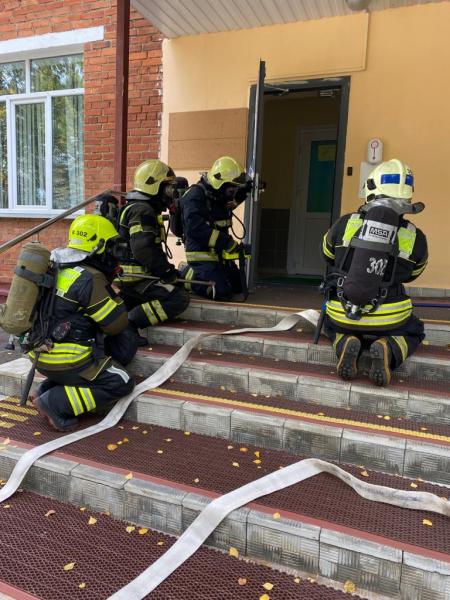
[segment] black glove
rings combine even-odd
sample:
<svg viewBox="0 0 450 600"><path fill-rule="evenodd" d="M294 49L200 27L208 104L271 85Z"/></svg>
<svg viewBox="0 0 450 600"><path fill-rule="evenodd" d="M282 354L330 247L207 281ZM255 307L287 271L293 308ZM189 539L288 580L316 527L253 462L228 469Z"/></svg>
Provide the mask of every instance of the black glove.
<svg viewBox="0 0 450 600"><path fill-rule="evenodd" d="M119 203L116 197L109 193L103 193L98 195L95 199L95 201L101 215L106 218L115 223L117 217L118 211L118 207Z"/></svg>
<svg viewBox="0 0 450 600"><path fill-rule="evenodd" d="M177 269L171 265L169 269L164 273L160 276L160 279L163 283L168 284L175 284L178 277L179 277L179 273Z"/></svg>

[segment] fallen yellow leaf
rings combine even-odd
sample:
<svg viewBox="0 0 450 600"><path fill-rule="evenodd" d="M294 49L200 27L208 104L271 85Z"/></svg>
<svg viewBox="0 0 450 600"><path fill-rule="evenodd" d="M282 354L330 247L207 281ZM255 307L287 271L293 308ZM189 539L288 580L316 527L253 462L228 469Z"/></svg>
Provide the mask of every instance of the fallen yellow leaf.
<svg viewBox="0 0 450 600"><path fill-rule="evenodd" d="M97 519L96 518L91 516L88 521L88 525L95 525L97 523Z"/></svg>
<svg viewBox="0 0 450 600"><path fill-rule="evenodd" d="M57 513L56 512L55 510L50 510L43 516L48 517L52 515Z"/></svg>
<svg viewBox="0 0 450 600"><path fill-rule="evenodd" d="M276 520L280 519L281 518L281 514L279 512L275 512L274 514L273 512L272 518Z"/></svg>
<svg viewBox="0 0 450 600"><path fill-rule="evenodd" d="M247 579L245 578L238 578L238 584L241 586L243 586L247 584Z"/></svg>
<svg viewBox="0 0 450 600"><path fill-rule="evenodd" d="M159 449L157 451L158 454L163 454L163 450Z"/></svg>
<svg viewBox="0 0 450 600"><path fill-rule="evenodd" d="M420 427L420 430L423 431L428 431L428 428L426 427Z"/></svg>
<svg viewBox="0 0 450 600"><path fill-rule="evenodd" d="M248 452L248 448L244 447L241 447L240 450L240 452L245 453L247 453Z"/></svg>
<svg viewBox="0 0 450 600"><path fill-rule="evenodd" d="M190 436L191 433L189 431L185 431L184 434L186 436Z"/></svg>
<svg viewBox="0 0 450 600"><path fill-rule="evenodd" d="M220 388L223 392L225 390L225 386L221 385Z"/></svg>
<svg viewBox="0 0 450 600"><path fill-rule="evenodd" d="M172 442L172 438L166 438L165 441L169 443Z"/></svg>
<svg viewBox="0 0 450 600"><path fill-rule="evenodd" d="M433 525L432 521L427 519L423 519L422 523L427 526L431 526Z"/></svg>
<svg viewBox="0 0 450 600"><path fill-rule="evenodd" d="M107 445L107 450L109 451L113 451L117 449L119 447L115 444L110 443L110 444Z"/></svg>
<svg viewBox="0 0 450 600"><path fill-rule="evenodd" d="M268 582L265 582L262 587L266 590L269 591L273 589L274 585L272 583Z"/></svg>
<svg viewBox="0 0 450 600"><path fill-rule="evenodd" d="M122 443L128 443L129 441L130 440L126 437L124 437L122 441L124 442Z"/></svg>
<svg viewBox="0 0 450 600"><path fill-rule="evenodd" d="M123 425L119 425L118 428L119 429L123 430L124 428L124 426Z"/></svg>
<svg viewBox="0 0 450 600"><path fill-rule="evenodd" d="M132 430L138 430L139 428L139 426L132 426Z"/></svg>
<svg viewBox="0 0 450 600"><path fill-rule="evenodd" d="M131 533L136 530L135 526L128 526L126 527L126 531L127 533Z"/></svg>
<svg viewBox="0 0 450 600"><path fill-rule="evenodd" d="M256 458L260 458L260 451L254 451L254 456L255 454Z"/></svg>
<svg viewBox="0 0 450 600"><path fill-rule="evenodd" d="M199 483L200 479L199 481L199 478L195 478L194 481L195 483Z"/></svg>
<svg viewBox="0 0 450 600"><path fill-rule="evenodd" d="M264 594L260 596L259 600L270 600L270 596L268 594Z"/></svg>
<svg viewBox="0 0 450 600"><path fill-rule="evenodd" d="M295 578L294 579L294 583L299 584L301 582L301 578L297 577Z"/></svg>
<svg viewBox="0 0 450 600"><path fill-rule="evenodd" d="M39 431L35 431L33 434L33 436L36 436L37 437L41 435L43 433Z"/></svg>
<svg viewBox="0 0 450 600"><path fill-rule="evenodd" d="M229 550L229 555L233 557L239 557L239 551L234 547L230 547Z"/></svg>
<svg viewBox="0 0 450 600"><path fill-rule="evenodd" d="M320 412L316 414L318 415L316 416L325 416L325 413L321 412Z"/></svg>
<svg viewBox="0 0 450 600"><path fill-rule="evenodd" d="M233 462L232 465L234 467L238 467L240 466L238 462Z"/></svg>
<svg viewBox="0 0 450 600"><path fill-rule="evenodd" d="M140 528L138 531L138 532L140 535L144 535L148 533L148 528Z"/></svg>
<svg viewBox="0 0 450 600"><path fill-rule="evenodd" d="M345 593L354 593L356 590L356 586L351 580L347 580L344 584L343 588Z"/></svg>
<svg viewBox="0 0 450 600"><path fill-rule="evenodd" d="M123 444L123 442L122 441L118 441L117 444L118 446L119 444L119 446Z"/></svg>
<svg viewBox="0 0 450 600"><path fill-rule="evenodd" d="M410 485L410 487L415 488L419 487L418 486L415 482L411 482Z"/></svg>
<svg viewBox="0 0 450 600"><path fill-rule="evenodd" d="M391 419L392 418L388 415L386 415L383 417L385 421L386 419L387 421Z"/></svg>
<svg viewBox="0 0 450 600"><path fill-rule="evenodd" d="M257 464L261 464L262 461L260 459L257 459L253 460L253 463L259 465Z"/></svg>
<svg viewBox="0 0 450 600"><path fill-rule="evenodd" d="M252 393L250 394L254 397L257 397L259 395L256 393Z"/></svg>
<svg viewBox="0 0 450 600"><path fill-rule="evenodd" d="M125 479L130 480L133 478L133 474L134 473L130 472L125 476Z"/></svg>
<svg viewBox="0 0 450 600"><path fill-rule="evenodd" d="M7 509L11 508L11 504L6 504L2 506L3 509Z"/></svg>
<svg viewBox="0 0 450 600"><path fill-rule="evenodd" d="M147 435L148 433L148 431L147 430L143 430L142 433L143 435Z"/></svg>
<svg viewBox="0 0 450 600"><path fill-rule="evenodd" d="M74 569L75 563L73 562L69 563L67 563L63 568L64 571L70 571Z"/></svg>
<svg viewBox="0 0 450 600"><path fill-rule="evenodd" d="M365 470L364 470L360 472L360 475L364 477L369 477L369 473Z"/></svg>
<svg viewBox="0 0 450 600"><path fill-rule="evenodd" d="M228 445L227 448L229 450L233 449L235 447L231 445Z"/></svg>
<svg viewBox="0 0 450 600"><path fill-rule="evenodd" d="M79 508L80 512L85 512L87 510L86 507L81 507Z"/></svg>
<svg viewBox="0 0 450 600"><path fill-rule="evenodd" d="M160 540L157 542L158 547L159 546L163 546L165 543L164 541Z"/></svg>
<svg viewBox="0 0 450 600"><path fill-rule="evenodd" d="M80 583L78 587L81 589L85 589L86 587L86 583L82 582L83 583Z"/></svg>

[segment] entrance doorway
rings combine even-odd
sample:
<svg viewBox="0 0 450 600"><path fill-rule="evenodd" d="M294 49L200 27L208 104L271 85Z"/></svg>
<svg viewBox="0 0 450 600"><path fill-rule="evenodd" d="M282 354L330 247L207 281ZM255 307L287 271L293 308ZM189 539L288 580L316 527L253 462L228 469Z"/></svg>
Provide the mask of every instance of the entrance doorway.
<svg viewBox="0 0 450 600"><path fill-rule="evenodd" d="M344 153L348 106L349 78L339 78L273 86L265 85L260 105L261 111L259 130L260 179L266 183L266 190L249 209L253 211L252 219L254 224L252 238L253 269L250 278L252 283L263 282L316 284L322 277L326 268L320 250L323 236L331 224L340 214L341 195L344 161Z"/></svg>

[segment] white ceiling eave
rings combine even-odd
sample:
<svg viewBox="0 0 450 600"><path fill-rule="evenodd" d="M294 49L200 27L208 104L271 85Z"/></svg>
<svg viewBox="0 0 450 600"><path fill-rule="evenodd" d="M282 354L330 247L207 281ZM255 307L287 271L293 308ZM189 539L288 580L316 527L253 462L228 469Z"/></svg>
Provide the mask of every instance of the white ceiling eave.
<svg viewBox="0 0 450 600"><path fill-rule="evenodd" d="M168 38L173 38L198 34L251 28L352 14L345 0L130 0L133 6ZM417 4L425 4L445 0L372 0L369 9L375 11Z"/></svg>

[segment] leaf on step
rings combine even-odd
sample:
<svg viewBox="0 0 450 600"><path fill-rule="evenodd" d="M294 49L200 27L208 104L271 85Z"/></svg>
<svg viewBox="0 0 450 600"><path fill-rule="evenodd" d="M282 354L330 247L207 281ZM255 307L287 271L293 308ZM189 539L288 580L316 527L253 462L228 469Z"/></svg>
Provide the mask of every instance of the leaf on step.
<svg viewBox="0 0 450 600"><path fill-rule="evenodd" d="M364 477L369 477L369 473L365 470L364 470L360 472L360 475Z"/></svg>
<svg viewBox="0 0 450 600"><path fill-rule="evenodd" d="M56 512L55 510L50 510L43 516L48 517L49 517L57 513Z"/></svg>
<svg viewBox="0 0 450 600"><path fill-rule="evenodd" d="M262 587L266 590L269 591L271 591L273 588L274 586L275 585L269 582L265 582Z"/></svg>
<svg viewBox="0 0 450 600"><path fill-rule="evenodd" d="M427 519L423 519L422 523L424 524L422 525L428 526L432 526L433 524L431 520Z"/></svg>
<svg viewBox="0 0 450 600"><path fill-rule="evenodd" d="M172 442L172 438L167 438L166 437L165 442L169 443Z"/></svg>
<svg viewBox="0 0 450 600"><path fill-rule="evenodd" d="M259 395L256 393L251 393L251 396L256 397Z"/></svg>
<svg viewBox="0 0 450 600"><path fill-rule="evenodd" d="M351 580L347 580L344 584L343 588L344 592L349 593L354 593L356 590L356 586Z"/></svg>
<svg viewBox="0 0 450 600"><path fill-rule="evenodd" d="M423 431L428 431L428 428L426 427L420 427L420 430Z"/></svg>
<svg viewBox="0 0 450 600"><path fill-rule="evenodd" d="M10 440L11 441L9 437L7 438L5 438L2 443L2 445L6 445L10 444Z"/></svg>
<svg viewBox="0 0 450 600"><path fill-rule="evenodd" d="M130 472L125 476L125 479L130 480L133 478L133 474L134 473Z"/></svg>
<svg viewBox="0 0 450 600"><path fill-rule="evenodd" d="M135 526L128 526L126 527L126 531L127 533L131 533L136 530Z"/></svg>
<svg viewBox="0 0 450 600"><path fill-rule="evenodd" d="M281 514L278 512L276 512L272 514L272 518L276 520L279 520L281 518Z"/></svg>
<svg viewBox="0 0 450 600"><path fill-rule="evenodd" d="M258 465L261 464L262 460L261 462L261 459L257 459L253 460L253 463Z"/></svg>
<svg viewBox="0 0 450 600"><path fill-rule="evenodd" d="M149 528L140 528L138 531L139 535L143 535L147 534L149 530L147 529Z"/></svg>
<svg viewBox="0 0 450 600"><path fill-rule="evenodd" d="M245 453L247 453L248 452L248 448L244 447L241 447L240 450L240 452Z"/></svg>
<svg viewBox="0 0 450 600"><path fill-rule="evenodd" d="M258 458L260 458L260 451L254 451L254 455Z"/></svg>
<svg viewBox="0 0 450 600"><path fill-rule="evenodd" d="M139 428L139 426L132 426L132 430L138 430Z"/></svg>
<svg viewBox="0 0 450 600"><path fill-rule="evenodd" d="M301 582L301 578L297 577L293 579L294 583L299 584Z"/></svg>
<svg viewBox="0 0 450 600"><path fill-rule="evenodd" d="M386 415L383 417L383 419L388 421L392 418L388 415Z"/></svg>
<svg viewBox="0 0 450 600"><path fill-rule="evenodd" d="M162 540L159 540L157 543L158 546L162 546L166 543Z"/></svg>
<svg viewBox="0 0 450 600"><path fill-rule="evenodd" d="M11 508L11 504L6 504L1 507L4 509L9 509Z"/></svg>
<svg viewBox="0 0 450 600"><path fill-rule="evenodd" d="M269 595L264 593L264 594L260 596L259 600L270 600L270 596Z"/></svg>
<svg viewBox="0 0 450 600"><path fill-rule="evenodd" d="M184 434L185 436L189 436L192 434L188 431L185 431Z"/></svg>
<svg viewBox="0 0 450 600"><path fill-rule="evenodd" d="M233 462L232 465L234 467L240 467L239 463L237 462Z"/></svg>
<svg viewBox="0 0 450 600"><path fill-rule="evenodd" d="M96 518L91 516L88 521L88 525L95 525L97 523L97 519Z"/></svg>
<svg viewBox="0 0 450 600"><path fill-rule="evenodd" d="M124 429L124 426L122 425L118 425L118 429L124 430L122 429Z"/></svg>
<svg viewBox="0 0 450 600"><path fill-rule="evenodd" d="M79 508L80 512L85 512L87 510L86 507L81 507Z"/></svg>
<svg viewBox="0 0 450 600"><path fill-rule="evenodd" d="M410 485L410 487L415 488L419 487L418 486L418 484L414 482L411 482Z"/></svg>
<svg viewBox="0 0 450 600"><path fill-rule="evenodd" d="M119 446L123 444L123 443L121 440L117 442L117 446L118 444Z"/></svg>
<svg viewBox="0 0 450 600"><path fill-rule="evenodd" d="M63 570L66 571L70 571L74 569L75 565L75 563L73 562L71 562L64 565Z"/></svg>
<svg viewBox="0 0 450 600"><path fill-rule="evenodd" d="M245 578L240 578L242 577L238 578L238 585L243 586L247 584L247 579Z"/></svg>
<svg viewBox="0 0 450 600"><path fill-rule="evenodd" d="M157 452L159 454L163 454L163 450L162 449L158 449Z"/></svg>
<svg viewBox="0 0 450 600"><path fill-rule="evenodd" d="M238 558L239 556L239 551L234 547L230 547L229 550L229 555L233 557Z"/></svg>
<svg viewBox="0 0 450 600"><path fill-rule="evenodd" d="M81 582L78 586L80 589L84 589L86 588L86 584L85 582Z"/></svg>
<svg viewBox="0 0 450 600"><path fill-rule="evenodd" d="M33 434L33 436L37 437L42 435L42 432L38 431L35 431Z"/></svg>
<svg viewBox="0 0 450 600"><path fill-rule="evenodd" d="M147 430L143 430L142 433L143 435L147 435L148 433L148 431Z"/></svg>
<svg viewBox="0 0 450 600"><path fill-rule="evenodd" d="M129 441L130 440L126 437L124 437L122 441L124 442L122 443L128 443Z"/></svg>
<svg viewBox="0 0 450 600"><path fill-rule="evenodd" d="M107 445L107 450L110 451L114 451L118 448L117 444L116 444L111 443Z"/></svg>
<svg viewBox="0 0 450 600"><path fill-rule="evenodd" d="M200 481L198 477L193 480L195 483L199 483L199 481Z"/></svg>

